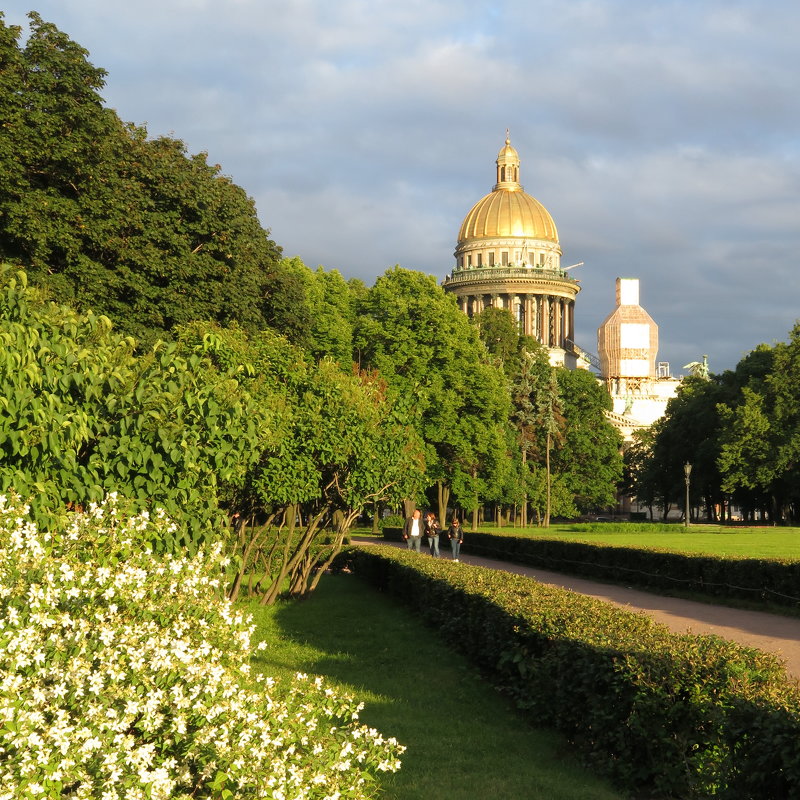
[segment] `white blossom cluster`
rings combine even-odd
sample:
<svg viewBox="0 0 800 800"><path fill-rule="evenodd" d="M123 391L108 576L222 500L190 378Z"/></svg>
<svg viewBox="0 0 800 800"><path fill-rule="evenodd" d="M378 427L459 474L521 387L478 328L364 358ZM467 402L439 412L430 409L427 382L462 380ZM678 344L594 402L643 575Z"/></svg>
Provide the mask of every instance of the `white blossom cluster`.
<svg viewBox="0 0 800 800"><path fill-rule="evenodd" d="M250 675L252 622L222 597L221 577L224 561L219 550L187 558L158 557L136 543L155 540L173 525L160 514L124 515L113 496L103 504L71 516L64 529L52 534L39 531L16 498L0 497L0 800L63 798L109 800L164 800L168 798L273 798L277 800L372 797L377 771L397 771L402 745L357 722L361 706L325 687L321 679L298 674L289 686Z"/></svg>

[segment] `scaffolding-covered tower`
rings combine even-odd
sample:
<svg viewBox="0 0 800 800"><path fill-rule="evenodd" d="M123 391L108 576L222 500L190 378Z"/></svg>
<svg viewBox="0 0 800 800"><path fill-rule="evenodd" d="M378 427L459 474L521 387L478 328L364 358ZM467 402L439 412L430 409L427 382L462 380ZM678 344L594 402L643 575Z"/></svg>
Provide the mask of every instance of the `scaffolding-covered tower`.
<svg viewBox="0 0 800 800"><path fill-rule="evenodd" d="M675 394L680 381L670 376L668 362L656 362L658 347L658 326L639 304L639 279L616 278L616 307L598 329L598 351L602 380L612 398L612 411L606 413L607 418L617 427L626 441L630 441L634 431L646 428L664 414L668 400Z"/></svg>
<svg viewBox="0 0 800 800"><path fill-rule="evenodd" d="M611 393L627 390L633 392L640 388L643 380L656 378L656 359L658 348L658 327L651 317L639 304L639 280L632 278L616 278L616 298L617 306L598 329L598 351L602 375Z"/></svg>

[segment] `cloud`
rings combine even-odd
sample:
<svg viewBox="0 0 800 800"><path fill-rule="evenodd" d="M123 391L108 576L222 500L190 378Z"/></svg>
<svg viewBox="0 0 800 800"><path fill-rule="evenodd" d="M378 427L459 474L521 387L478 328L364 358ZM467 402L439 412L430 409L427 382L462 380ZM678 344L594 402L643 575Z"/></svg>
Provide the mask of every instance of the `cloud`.
<svg viewBox="0 0 800 800"><path fill-rule="evenodd" d="M443 277L452 267L456 233L466 212L494 183L494 161L508 126L522 160L522 183L552 213L559 230L565 263L587 262L573 274L582 281L575 321L580 343L593 350L596 328L613 307L616 276L640 277L642 302L660 326L661 358L682 366L707 351L713 369L727 368L760 342L785 338L800 305L793 271L799 242L800 106L796 101L796 43L800 34L800 5L789 1L721 0L636 3L626 0L341 0L223 0L147 0L126 4L95 0L40 0L39 12L91 52L91 61L109 71L105 97L124 119L146 124L152 135L172 134L186 141L191 152L203 151L256 200L262 221L286 252L369 282L395 262ZM11 0L6 21L22 23L27 6Z"/></svg>

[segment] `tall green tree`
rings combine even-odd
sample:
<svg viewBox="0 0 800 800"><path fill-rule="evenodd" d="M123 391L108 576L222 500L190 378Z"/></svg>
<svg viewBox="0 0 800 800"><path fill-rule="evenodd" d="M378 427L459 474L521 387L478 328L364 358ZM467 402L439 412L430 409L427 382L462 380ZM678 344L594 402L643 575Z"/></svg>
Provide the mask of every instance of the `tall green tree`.
<svg viewBox="0 0 800 800"><path fill-rule="evenodd" d="M405 407L388 401L386 384L378 375L352 371L350 363L343 368L329 357L317 360L269 329L250 336L240 329L227 329L195 322L180 331L180 343L190 351L208 354L223 373L236 366L244 375L241 380L267 422L261 440L256 444L252 465L227 504L236 522L240 562L231 596L237 596L246 575L260 574L248 589L259 594L263 603L273 603L286 586L291 594L299 597L311 591L340 549L354 520L365 508L378 501L392 503L419 492L424 468L421 446L414 427L408 424Z"/></svg>
<svg viewBox="0 0 800 800"><path fill-rule="evenodd" d="M305 318L302 332L295 333L293 327L287 335L291 341L301 346L315 358L330 357L347 367L353 359L353 329L358 283L347 282L337 270L326 271L322 266L312 271L297 257L281 261L280 266L290 279L302 284L302 294L305 307Z"/></svg>
<svg viewBox="0 0 800 800"><path fill-rule="evenodd" d="M245 328L256 329L268 324L266 302L271 274L281 252L259 223L252 200L202 154L189 156L182 141L165 137L149 140L145 129L123 123L112 110L105 108L100 94L106 73L90 64L85 50L33 12L28 40L20 46L21 29L6 26L0 16L0 79L2 83L0 139L0 258L25 268L32 283L47 286L57 300L113 317L118 328L148 344L167 334L173 326L195 319L235 320Z"/></svg>
<svg viewBox="0 0 800 800"><path fill-rule="evenodd" d="M800 477L800 413L797 409L800 396L797 385L800 380L800 324L796 324L790 332L789 341L776 344L770 351L764 345L755 351L737 367L740 389L739 394L719 407L723 422L719 463L725 489L733 493L748 510L765 509L773 521L800 518L800 492L797 488Z"/></svg>
<svg viewBox="0 0 800 800"><path fill-rule="evenodd" d="M554 467L570 490L577 508L583 512L606 508L616 503L616 488L622 477L622 440L617 430L608 422L603 412L612 408L609 395L592 374L585 370L558 369L555 373L558 384L562 413L565 419L563 444L555 454Z"/></svg>
<svg viewBox="0 0 800 800"><path fill-rule="evenodd" d="M382 275L357 305L354 344L361 366L377 370L386 380L394 397L412 404L421 438L425 441L427 476L430 486L435 486L440 520L444 523L452 489L456 487L465 494L455 498L466 508L476 503L475 492L480 488L479 475L487 465L495 464L505 458L505 436L498 432L506 425L510 411L510 398L505 377L498 367L488 362L485 350L468 318L459 310L453 297L444 292L433 277L396 267Z"/></svg>
<svg viewBox="0 0 800 800"><path fill-rule="evenodd" d="M509 310L501 308L488 307L471 319L478 329L479 335L487 350L501 365L507 376L512 377L520 372L523 367L524 354L541 345L531 337L520 335L518 322L514 318Z"/></svg>
<svg viewBox="0 0 800 800"><path fill-rule="evenodd" d="M520 479L519 484L522 489L521 506L521 521L524 528L528 523L528 501L541 495L541 482L535 480L532 470L536 465L535 459L540 453L539 437L541 404L537 398L541 390L550 380L551 370L546 350L538 343L532 342L524 352L519 364L519 369L513 376L511 387L512 413L511 420L517 433L520 452ZM546 479L543 487L546 498L548 483Z"/></svg>

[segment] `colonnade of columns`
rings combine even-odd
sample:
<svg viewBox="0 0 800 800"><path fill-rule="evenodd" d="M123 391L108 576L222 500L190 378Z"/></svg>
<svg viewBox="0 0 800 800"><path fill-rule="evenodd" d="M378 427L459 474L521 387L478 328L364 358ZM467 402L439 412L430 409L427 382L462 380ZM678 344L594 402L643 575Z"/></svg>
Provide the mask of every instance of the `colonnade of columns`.
<svg viewBox="0 0 800 800"><path fill-rule="evenodd" d="M491 293L487 294L463 295L458 298L461 310L471 317L489 307L502 308L509 310L518 322L522 333L533 337L546 346L564 348L566 339L574 340L574 300L552 295Z"/></svg>

